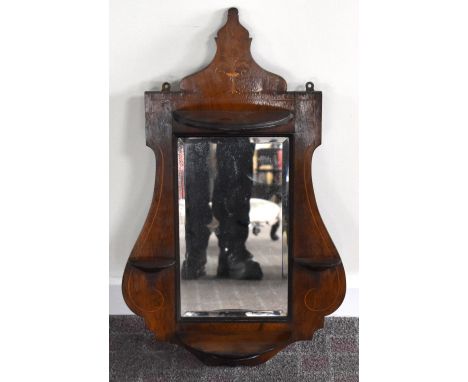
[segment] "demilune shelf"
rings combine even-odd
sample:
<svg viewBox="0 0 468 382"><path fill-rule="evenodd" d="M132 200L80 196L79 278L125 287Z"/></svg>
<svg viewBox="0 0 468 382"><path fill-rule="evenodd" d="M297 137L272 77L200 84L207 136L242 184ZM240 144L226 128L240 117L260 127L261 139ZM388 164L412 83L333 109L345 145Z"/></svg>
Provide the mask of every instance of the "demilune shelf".
<svg viewBox="0 0 468 382"><path fill-rule="evenodd" d="M208 129L225 130L237 129L244 130L251 130L274 127L286 124L294 117L290 111L282 109L272 109L270 110L243 111L221 110L179 110L173 112L173 117L175 121L188 126Z"/></svg>

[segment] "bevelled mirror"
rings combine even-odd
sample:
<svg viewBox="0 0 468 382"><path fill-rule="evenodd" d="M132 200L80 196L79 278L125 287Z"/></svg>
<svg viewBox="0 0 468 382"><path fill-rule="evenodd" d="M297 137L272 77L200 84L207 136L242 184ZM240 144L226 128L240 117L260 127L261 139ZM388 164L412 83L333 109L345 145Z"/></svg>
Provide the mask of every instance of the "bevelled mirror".
<svg viewBox="0 0 468 382"><path fill-rule="evenodd" d="M288 207L289 139L285 137L246 137L194 137L178 138L178 194L179 222L178 226L180 283L180 312L182 318L199 317L225 318L240 317L287 317L288 285L287 269L288 263L288 232L287 225Z"/></svg>
<svg viewBox="0 0 468 382"><path fill-rule="evenodd" d="M181 80L179 90L172 92L170 84L164 83L161 91L145 92L146 140L156 157L155 190L147 220L128 260L123 279L123 295L129 308L143 318L158 340L181 344L208 365L254 365L264 362L294 341L311 339L313 332L323 326L324 317L338 308L345 295L345 274L339 255L320 217L312 188L311 169L312 154L321 141L321 110L322 96L309 81L303 91L288 92L284 78L260 68L251 57L249 32L240 24L237 9L231 8L227 13L227 22L217 33L217 52L212 62L204 69Z"/></svg>

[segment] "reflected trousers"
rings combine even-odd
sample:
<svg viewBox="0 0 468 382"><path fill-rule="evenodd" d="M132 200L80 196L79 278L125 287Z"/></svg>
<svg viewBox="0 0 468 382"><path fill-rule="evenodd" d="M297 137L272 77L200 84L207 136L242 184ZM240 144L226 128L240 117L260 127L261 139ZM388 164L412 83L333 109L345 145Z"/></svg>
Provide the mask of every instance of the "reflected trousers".
<svg viewBox="0 0 468 382"><path fill-rule="evenodd" d="M213 187L212 197L210 198L210 139L201 139L184 146L185 161L186 217L185 223L186 255L187 266L197 268L206 265L206 251L211 231L208 227L214 216L219 223L217 231L218 243L221 257L232 252L240 261L247 255L245 245L249 232L249 223L250 201L252 190L253 162L253 156L255 145L251 143L247 137L239 138L221 138L216 140L216 174Z"/></svg>

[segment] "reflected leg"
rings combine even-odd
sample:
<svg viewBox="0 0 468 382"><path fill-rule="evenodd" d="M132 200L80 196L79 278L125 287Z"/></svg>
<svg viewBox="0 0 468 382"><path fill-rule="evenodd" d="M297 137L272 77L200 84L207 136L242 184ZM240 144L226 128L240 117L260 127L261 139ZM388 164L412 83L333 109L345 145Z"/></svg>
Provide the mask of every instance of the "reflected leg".
<svg viewBox="0 0 468 382"><path fill-rule="evenodd" d="M186 191L185 204L186 209L185 226L185 232L186 250L185 259L182 266L182 279L195 279L201 276L205 275L205 265L207 261L206 254L210 232L207 226L212 221L212 215L209 203L210 196L209 187L209 170L208 166L209 148L209 142L206 140L199 140L185 145L185 187Z"/></svg>
<svg viewBox="0 0 468 382"><path fill-rule="evenodd" d="M261 279L263 275L259 264L252 260L253 256L245 247L249 232L249 222L250 202L252 187L253 156L255 145L249 142L249 138L237 138L234 142L227 143L223 142L218 143L216 153L218 174L215 181L213 195L213 214L219 222L218 240L220 252L217 277L229 277L237 279Z"/></svg>

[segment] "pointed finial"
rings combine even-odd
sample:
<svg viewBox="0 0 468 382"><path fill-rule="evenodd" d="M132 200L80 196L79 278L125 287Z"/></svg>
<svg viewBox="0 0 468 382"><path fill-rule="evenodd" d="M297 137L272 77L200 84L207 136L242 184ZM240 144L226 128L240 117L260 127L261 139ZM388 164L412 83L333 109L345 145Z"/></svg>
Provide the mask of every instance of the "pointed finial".
<svg viewBox="0 0 468 382"><path fill-rule="evenodd" d="M250 43L249 32L240 24L238 10L237 8L229 8L228 11L227 20L225 24L218 32L216 40L225 40L227 44L230 44L232 40L247 40L249 45L246 49L250 49Z"/></svg>
<svg viewBox="0 0 468 382"><path fill-rule="evenodd" d="M238 9L234 7L228 9L228 21L231 18L238 19Z"/></svg>
<svg viewBox="0 0 468 382"><path fill-rule="evenodd" d="M203 92L211 95L253 93L277 91L286 91L286 83L284 79L261 68L253 59L250 50L251 40L248 30L239 22L239 13L237 8L229 8L227 14L227 21L219 30L215 38L217 47L215 56L210 64L202 70L184 78L180 84L181 91Z"/></svg>

